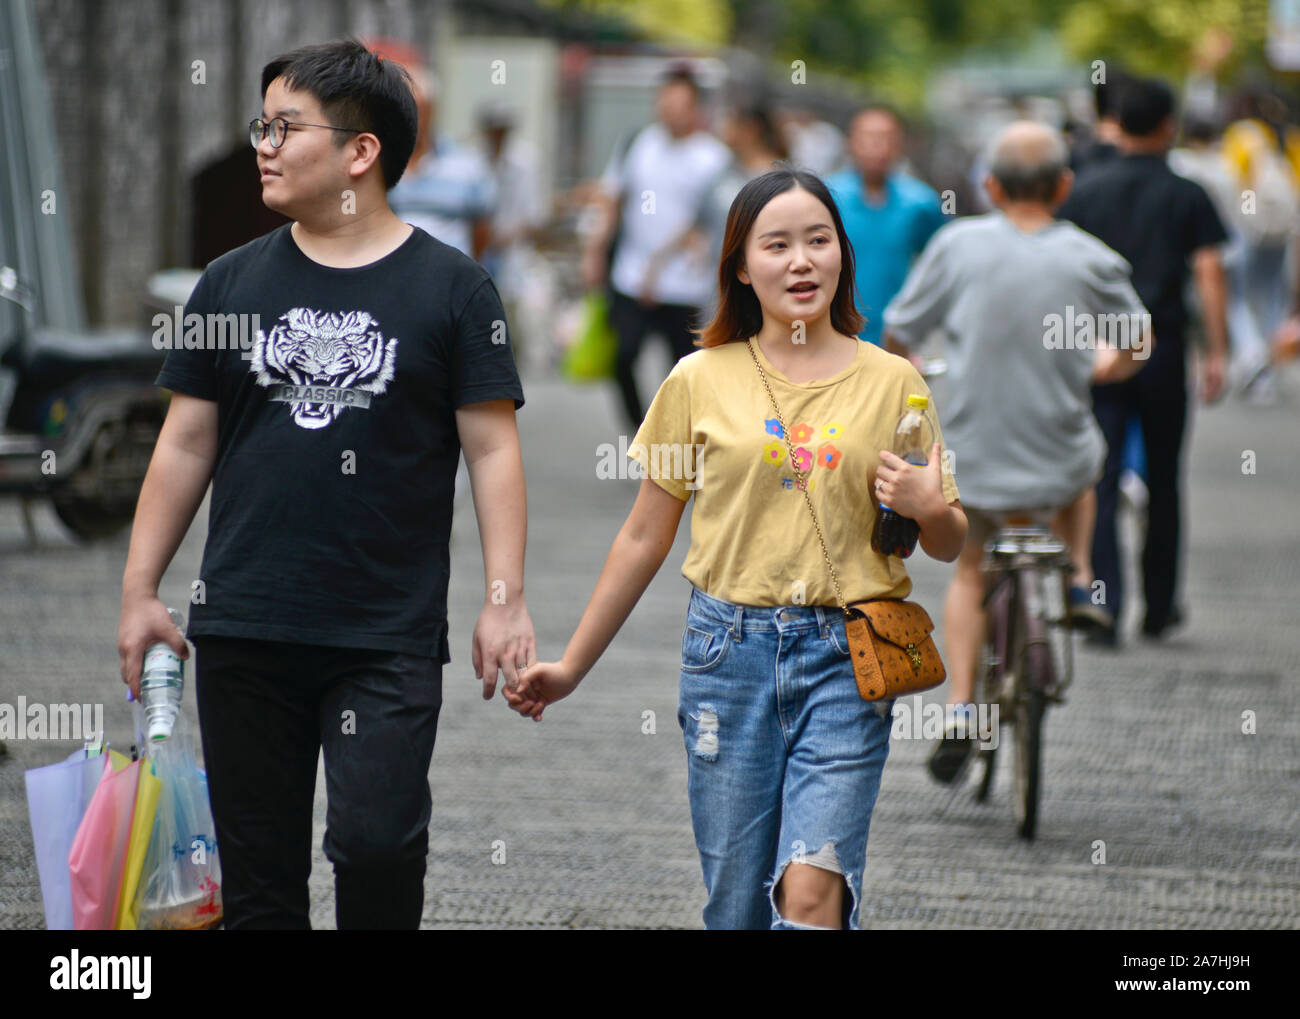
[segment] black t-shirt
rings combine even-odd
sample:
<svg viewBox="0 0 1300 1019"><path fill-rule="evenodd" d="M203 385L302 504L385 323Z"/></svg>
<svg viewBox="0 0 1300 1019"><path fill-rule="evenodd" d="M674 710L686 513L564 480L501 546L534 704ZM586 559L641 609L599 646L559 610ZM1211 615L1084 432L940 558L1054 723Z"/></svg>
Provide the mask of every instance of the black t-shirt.
<svg viewBox="0 0 1300 1019"><path fill-rule="evenodd" d="M1228 237L1209 197L1200 185L1171 171L1162 155L1125 155L1096 164L1083 175L1057 214L1097 237L1131 263L1133 285L1151 315L1156 340L1155 353L1159 358L1163 342L1168 351L1168 340L1180 342L1188 315L1182 298L1189 271L1188 258L1195 249L1224 242Z"/></svg>
<svg viewBox="0 0 1300 1019"><path fill-rule="evenodd" d="M1070 169L1078 176L1094 170L1103 164L1117 157L1120 153L1118 147L1111 143L1090 138L1075 147L1070 154Z"/></svg>
<svg viewBox="0 0 1300 1019"><path fill-rule="evenodd" d="M200 599L190 606L189 636L216 635L401 652L450 660L446 616L453 492L460 448L454 410L465 404L512 397L517 410L524 402L497 290L483 267L417 228L394 252L366 266L340 269L319 265L300 251L287 225L218 258L205 271L185 308L188 327L191 315L260 315L242 352L232 339L231 319L223 320L227 349L172 349L155 384L218 404L218 440ZM214 324L204 330L211 346L222 344Z"/></svg>

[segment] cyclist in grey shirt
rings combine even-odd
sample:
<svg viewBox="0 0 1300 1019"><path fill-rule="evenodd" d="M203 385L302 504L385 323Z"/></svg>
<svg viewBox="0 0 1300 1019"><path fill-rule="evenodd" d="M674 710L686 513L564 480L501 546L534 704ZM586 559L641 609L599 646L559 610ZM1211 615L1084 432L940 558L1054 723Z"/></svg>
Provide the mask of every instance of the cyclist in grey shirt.
<svg viewBox="0 0 1300 1019"><path fill-rule="evenodd" d="M1103 600L1094 597L1089 557L1095 509L1093 487L1101 473L1107 447L1091 410L1091 384L1123 380L1139 371L1154 346L1148 316L1130 281L1130 264L1094 237L1052 215L1072 187L1066 143L1057 131L1040 124L1020 121L1005 128L993 145L986 187L996 211L951 222L936 233L883 316L888 348L903 354L937 330L946 335L951 386L943 425L971 527L945 602L945 632L954 716L971 706L977 658L984 631L979 567L984 542L996 527L998 511L1063 507L1053 526L1070 547L1075 572L1070 607L1076 621L1105 628L1112 622ZM936 750L930 770L941 781L951 781L973 745L970 730L955 726Z"/></svg>

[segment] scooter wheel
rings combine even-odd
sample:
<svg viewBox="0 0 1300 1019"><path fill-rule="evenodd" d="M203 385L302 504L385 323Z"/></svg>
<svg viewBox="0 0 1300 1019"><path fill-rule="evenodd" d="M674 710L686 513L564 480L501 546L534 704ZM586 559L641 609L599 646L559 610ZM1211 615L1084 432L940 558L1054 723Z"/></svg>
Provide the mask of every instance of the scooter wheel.
<svg viewBox="0 0 1300 1019"><path fill-rule="evenodd" d="M85 541L101 540L113 537L129 526L133 519L134 507L119 513L108 512L102 503L92 502L80 498L54 496L53 508L60 521L79 538Z"/></svg>

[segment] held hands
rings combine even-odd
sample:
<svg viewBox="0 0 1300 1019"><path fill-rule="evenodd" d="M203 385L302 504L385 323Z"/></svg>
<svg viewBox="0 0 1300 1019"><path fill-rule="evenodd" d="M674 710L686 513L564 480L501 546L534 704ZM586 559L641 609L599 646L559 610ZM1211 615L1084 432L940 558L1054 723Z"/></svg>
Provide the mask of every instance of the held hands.
<svg viewBox="0 0 1300 1019"><path fill-rule="evenodd" d="M878 502L889 507L901 515L916 521L923 526L927 520L933 520L946 513L948 506L943 494L941 470L942 454L941 445L937 442L932 445L927 464L923 467L911 465L891 451L885 450L880 452L881 464L876 470L875 492Z"/></svg>
<svg viewBox="0 0 1300 1019"><path fill-rule="evenodd" d="M490 700L494 695L499 671L505 674L507 691L517 686L519 673L536 659L536 650L534 629L522 597L507 604L485 604L474 630L472 656L476 677L483 681L483 699Z"/></svg>
<svg viewBox="0 0 1300 1019"><path fill-rule="evenodd" d="M563 661L553 662L535 662L522 673L518 685L513 688L507 686L504 695L510 707L522 715L541 721L543 711L548 705L569 695L577 687L581 677Z"/></svg>

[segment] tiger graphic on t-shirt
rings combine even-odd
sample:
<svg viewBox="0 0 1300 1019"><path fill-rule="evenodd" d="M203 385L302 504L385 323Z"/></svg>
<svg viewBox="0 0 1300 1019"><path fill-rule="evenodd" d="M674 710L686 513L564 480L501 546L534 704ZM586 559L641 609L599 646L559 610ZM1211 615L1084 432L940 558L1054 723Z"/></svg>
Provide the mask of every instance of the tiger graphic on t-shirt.
<svg viewBox="0 0 1300 1019"><path fill-rule="evenodd" d="M270 400L288 403L293 422L306 429L325 428L347 407L369 408L371 396L383 394L394 377L397 339L385 340L372 316L363 310L340 313L321 312L306 308L293 308L284 314L268 334L258 329L250 366L258 384L271 390Z"/></svg>

